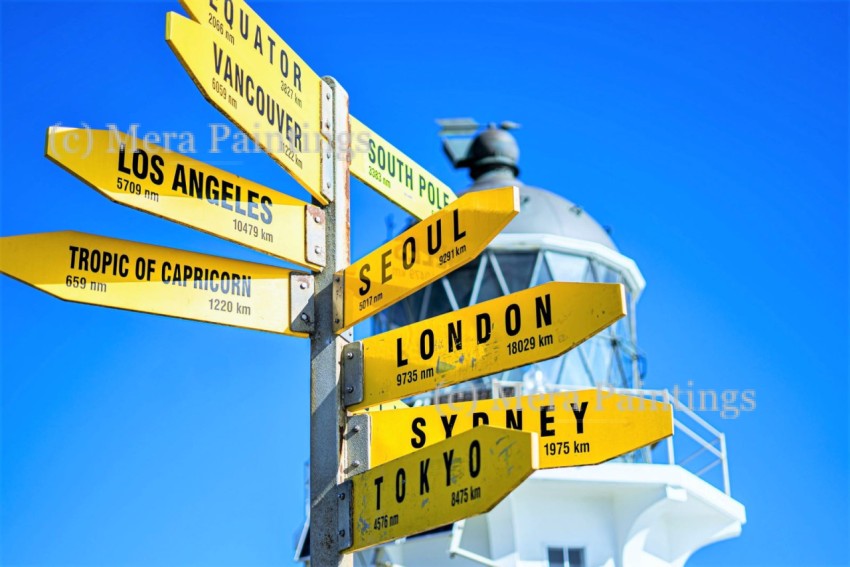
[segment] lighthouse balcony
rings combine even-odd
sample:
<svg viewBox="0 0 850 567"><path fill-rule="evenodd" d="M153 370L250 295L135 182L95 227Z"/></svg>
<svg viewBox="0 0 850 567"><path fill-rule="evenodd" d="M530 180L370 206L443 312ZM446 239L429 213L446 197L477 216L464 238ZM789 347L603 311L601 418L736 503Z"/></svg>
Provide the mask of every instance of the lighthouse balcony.
<svg viewBox="0 0 850 567"><path fill-rule="evenodd" d="M674 435L651 446L616 458L610 462L676 465L686 470L727 495L731 495L728 460L725 435L702 418L668 390L624 388L597 386L601 397L614 393L639 397L671 404L673 411ZM535 382L530 385L528 381L509 381L493 379L489 381L478 381L474 386L438 389L426 395L414 398L411 405L430 405L449 404L494 398L510 398L528 394L567 392L588 388L580 386L548 383L540 387Z"/></svg>

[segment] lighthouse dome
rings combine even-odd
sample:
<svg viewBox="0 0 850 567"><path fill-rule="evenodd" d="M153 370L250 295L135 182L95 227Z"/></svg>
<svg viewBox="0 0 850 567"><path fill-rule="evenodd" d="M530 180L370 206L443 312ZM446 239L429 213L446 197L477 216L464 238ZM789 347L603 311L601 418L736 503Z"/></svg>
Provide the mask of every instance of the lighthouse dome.
<svg viewBox="0 0 850 567"><path fill-rule="evenodd" d="M492 123L469 141L467 148L459 156L457 148L450 141L443 145L456 167L468 168L474 182L465 192L511 186L517 186L520 190L520 213L502 232L508 234L530 234L558 236L597 243L617 252L617 248L607 231L581 207L562 197L544 189L526 185L517 178L518 173L519 147L509 130L518 126L510 121L499 127Z"/></svg>
<svg viewBox="0 0 850 567"><path fill-rule="evenodd" d="M546 234L567 237L599 243L613 250L618 250L609 234L598 222L581 207L562 197L545 189L525 185L513 175L513 171L507 168L498 168L490 171L478 177L473 185L468 188L466 192L514 185L520 188L520 214L501 232L520 234Z"/></svg>

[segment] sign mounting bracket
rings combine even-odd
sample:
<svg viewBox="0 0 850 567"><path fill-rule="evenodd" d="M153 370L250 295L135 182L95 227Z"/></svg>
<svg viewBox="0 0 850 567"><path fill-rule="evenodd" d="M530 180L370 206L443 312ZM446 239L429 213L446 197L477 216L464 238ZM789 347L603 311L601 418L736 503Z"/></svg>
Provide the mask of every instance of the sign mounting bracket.
<svg viewBox="0 0 850 567"><path fill-rule="evenodd" d="M338 513L338 549L341 551L352 546L352 532L353 528L352 519L352 483L349 479L336 486Z"/></svg>
<svg viewBox="0 0 850 567"><path fill-rule="evenodd" d="M371 437L371 419L368 413L353 415L348 419L344 438L347 444L348 453L347 456L347 463L344 472L349 477L362 472L371 468L370 449L372 440Z"/></svg>
<svg viewBox="0 0 850 567"><path fill-rule="evenodd" d="M344 387L343 400L346 407L362 402L364 398L363 380L364 374L363 368L364 364L363 351L363 347L362 342L358 341L344 346L341 362Z"/></svg>
<svg viewBox="0 0 850 567"><path fill-rule="evenodd" d="M312 333L315 328L314 285L314 276L306 274L299 274L293 273L290 277L290 328L298 332Z"/></svg>
<svg viewBox="0 0 850 567"><path fill-rule="evenodd" d="M306 205L305 210L305 256L307 260L323 268L326 263L325 236L326 225L324 212L321 208L314 205Z"/></svg>

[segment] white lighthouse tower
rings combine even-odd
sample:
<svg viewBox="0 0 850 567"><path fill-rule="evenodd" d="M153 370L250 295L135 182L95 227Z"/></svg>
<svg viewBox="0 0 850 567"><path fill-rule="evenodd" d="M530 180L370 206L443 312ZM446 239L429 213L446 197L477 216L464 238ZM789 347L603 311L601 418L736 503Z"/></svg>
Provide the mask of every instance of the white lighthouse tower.
<svg viewBox="0 0 850 567"><path fill-rule="evenodd" d="M636 306L646 283L635 262L619 251L608 233L584 209L549 191L525 185L518 178L519 149L507 123L478 131L476 123L466 120L442 121L445 152L457 167L468 168L474 181L467 192L514 185L520 188L521 212L480 257L380 314L373 321L376 333L551 281L614 282L625 285L628 316L561 357L506 372L417 397L408 403L430 404L598 387L656 399L665 398L674 406L674 438L600 465L538 471L489 513L357 553L354 565L419 567L452 566L629 567L682 566L699 548L738 535L745 520L745 508L731 496L724 435L665 392L644 389L645 361L637 345ZM299 541L296 558L309 564L309 537L305 530Z"/></svg>

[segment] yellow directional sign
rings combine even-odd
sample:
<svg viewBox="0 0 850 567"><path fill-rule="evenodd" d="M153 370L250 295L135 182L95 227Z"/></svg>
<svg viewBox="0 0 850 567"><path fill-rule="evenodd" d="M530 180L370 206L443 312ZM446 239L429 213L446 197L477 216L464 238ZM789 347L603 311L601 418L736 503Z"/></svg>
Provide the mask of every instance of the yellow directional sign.
<svg viewBox="0 0 850 567"><path fill-rule="evenodd" d="M321 78L244 0L180 0L181 4L193 20L208 27L221 42L228 44L239 54L240 60L253 58L266 71L263 75L288 104L287 110L296 121L311 132L319 132L321 128Z"/></svg>
<svg viewBox="0 0 850 567"><path fill-rule="evenodd" d="M533 434L490 427L480 427L351 477L351 538L340 547L350 552L410 535L489 511L535 470L538 464L537 441Z"/></svg>
<svg viewBox="0 0 850 567"><path fill-rule="evenodd" d="M294 99L279 68L285 58L277 51L267 52L275 65L264 64L254 54L247 51L238 31L230 36L223 35L171 11L166 18L166 40L205 98L232 121L323 204L329 202L322 191L322 160L320 126L317 116L321 96L309 101L305 92L304 98ZM306 119L301 113L302 109L316 106ZM268 42L270 37L258 37L257 41ZM247 147L247 141L243 139L240 144ZM237 44L234 35L241 38ZM294 67L287 72L295 74ZM303 84L307 83L307 77L303 77Z"/></svg>
<svg viewBox="0 0 850 567"><path fill-rule="evenodd" d="M626 311L623 285L619 284L551 282L373 336L347 347L351 357L343 357L345 380L358 380L362 370L362 400L349 405L349 411L402 398L559 356L623 317Z"/></svg>
<svg viewBox="0 0 850 567"><path fill-rule="evenodd" d="M401 234L338 273L335 279L335 294L342 297L342 311L337 318L337 329L347 328L371 316L470 261L480 254L491 240L502 230L519 211L519 191L515 186L469 193Z"/></svg>
<svg viewBox="0 0 850 567"><path fill-rule="evenodd" d="M351 154L350 173L361 181L418 219L422 220L447 206L457 198L451 189L414 161L351 115Z"/></svg>
<svg viewBox="0 0 850 567"><path fill-rule="evenodd" d="M419 450L480 426L504 427L538 434L540 468L551 468L597 464L656 442L673 434L673 416L670 404L661 401L617 393L602 388L507 398L500 398L380 411L368 413L371 424L370 466L377 466L410 453L419 454Z"/></svg>
<svg viewBox="0 0 850 567"><path fill-rule="evenodd" d="M307 333L295 332L290 327L290 277L296 275L291 270L70 231L0 237L0 272L64 300L298 336L307 337Z"/></svg>
<svg viewBox="0 0 850 567"><path fill-rule="evenodd" d="M117 131L93 130L84 131L73 128L52 127L48 130L46 156L111 200L209 233L312 269L320 269L324 264L324 212L319 208L207 164Z"/></svg>

